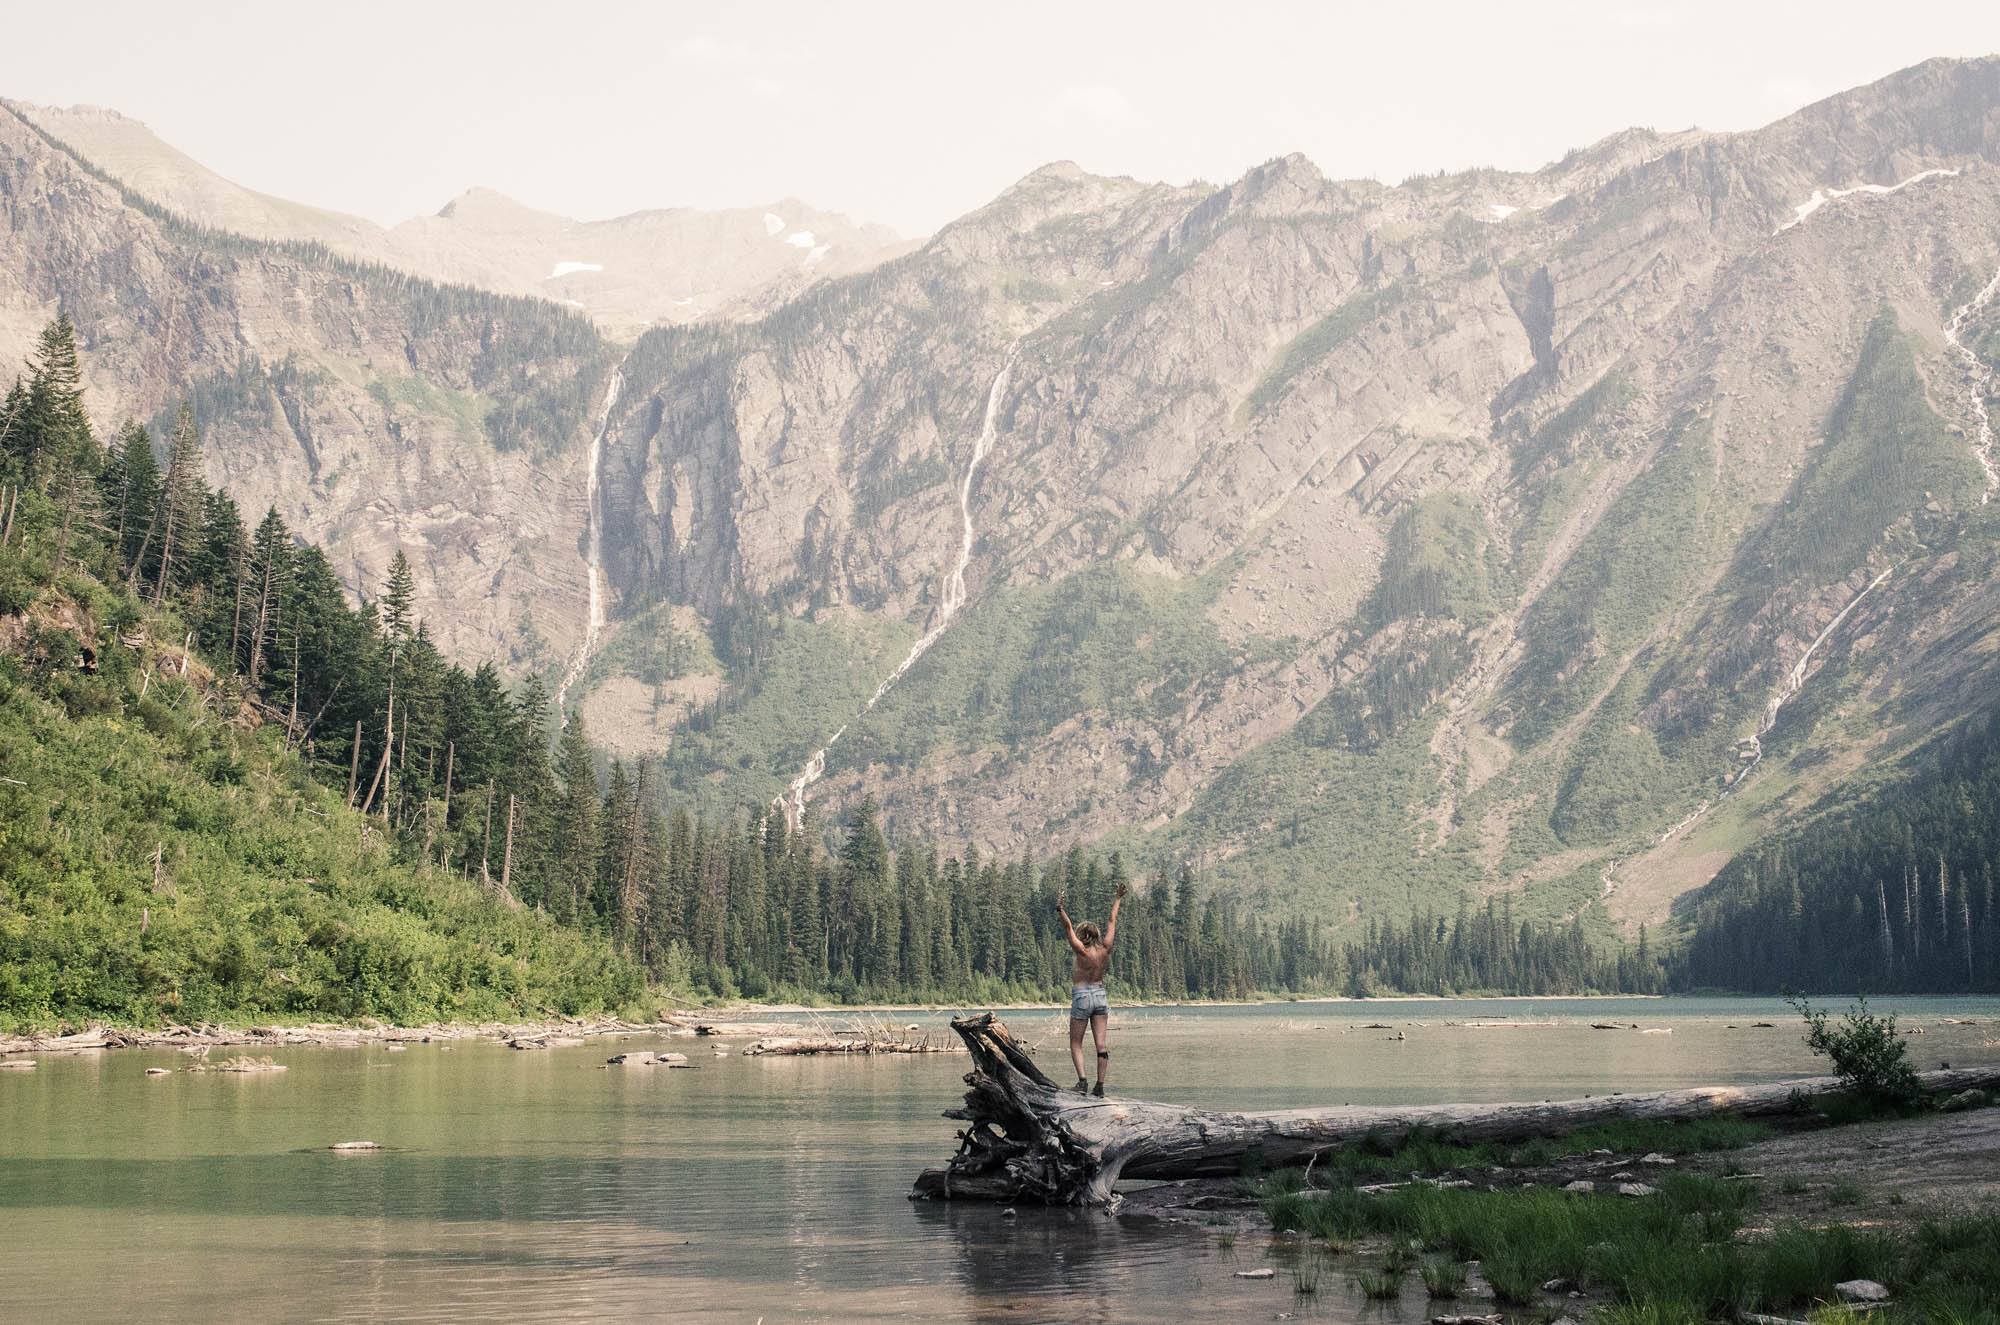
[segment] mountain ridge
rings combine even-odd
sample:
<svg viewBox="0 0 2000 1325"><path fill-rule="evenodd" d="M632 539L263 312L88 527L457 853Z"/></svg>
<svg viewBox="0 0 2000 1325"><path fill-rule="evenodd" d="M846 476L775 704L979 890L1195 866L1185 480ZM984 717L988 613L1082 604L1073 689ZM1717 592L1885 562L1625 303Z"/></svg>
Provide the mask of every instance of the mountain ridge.
<svg viewBox="0 0 2000 1325"><path fill-rule="evenodd" d="M579 690L592 727L623 757L651 756L711 809L769 802L842 729L811 792L831 819L872 794L892 826L997 853L1091 841L1208 864L1227 887L1275 906L1358 917L1469 892L1525 891L1530 913L1653 921L1756 835L1935 735L1989 682L1990 597L1953 568L1989 531L1973 402L1991 394L2000 312L1979 297L2000 265L2000 61L1930 61L1745 133L1624 131L1536 171L1331 182L1302 156L1280 157L1219 188L1109 179L1051 162L906 253L782 298L753 317L646 331L623 358L601 339L531 378L443 345L389 373L397 339L263 334L320 379L322 397L266 374L211 410L230 467L259 493L313 493L314 474L269 439L337 425L359 474L436 461L486 473L444 501L298 510L295 525L369 566L415 534L454 649L543 670L578 659L588 521L599 519L610 622ZM872 708L867 700L939 614L967 517L974 528L965 610ZM507 450L480 431L554 377L564 401ZM587 492L592 417L614 362L626 378L603 435L599 487ZM239 371L245 355L205 350L159 379L158 400L211 364ZM990 390L1007 364L990 452L968 476ZM470 519L489 532L463 546L428 531ZM1801 685L1761 733L1762 714L1796 670ZM494 492L531 494L493 521Z"/></svg>

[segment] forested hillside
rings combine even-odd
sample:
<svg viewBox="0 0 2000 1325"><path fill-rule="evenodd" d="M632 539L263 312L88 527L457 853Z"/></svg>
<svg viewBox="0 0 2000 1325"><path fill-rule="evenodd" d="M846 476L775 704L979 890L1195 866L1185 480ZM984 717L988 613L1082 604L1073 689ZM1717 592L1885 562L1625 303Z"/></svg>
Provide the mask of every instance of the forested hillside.
<svg viewBox="0 0 2000 1325"><path fill-rule="evenodd" d="M1996 909L1995 874L2000 862L2000 706L1980 715L1890 786L1852 806L1829 809L1820 818L1736 858L1707 888L1689 898L1692 934L1677 980L1691 987L1952 993L2000 991L2000 909Z"/></svg>

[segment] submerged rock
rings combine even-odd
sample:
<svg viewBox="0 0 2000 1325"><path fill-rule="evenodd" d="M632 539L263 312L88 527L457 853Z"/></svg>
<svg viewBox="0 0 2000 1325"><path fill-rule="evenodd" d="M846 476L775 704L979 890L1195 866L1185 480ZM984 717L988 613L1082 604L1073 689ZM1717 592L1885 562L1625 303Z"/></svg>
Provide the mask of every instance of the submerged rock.
<svg viewBox="0 0 2000 1325"><path fill-rule="evenodd" d="M350 1152L377 1151L385 1148L379 1143L365 1140L337 1142L329 1146L329 1150L339 1152Z"/></svg>

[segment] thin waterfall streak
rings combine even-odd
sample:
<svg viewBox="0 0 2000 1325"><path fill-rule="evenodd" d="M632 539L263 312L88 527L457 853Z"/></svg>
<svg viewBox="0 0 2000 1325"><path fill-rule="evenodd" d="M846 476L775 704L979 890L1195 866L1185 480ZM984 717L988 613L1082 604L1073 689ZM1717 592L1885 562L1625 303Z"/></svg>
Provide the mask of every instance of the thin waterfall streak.
<svg viewBox="0 0 2000 1325"><path fill-rule="evenodd" d="M938 611L929 629L917 640L897 667L883 678L856 717L871 711L944 633L967 600L966 577L976 536L969 503L978 472L996 440L999 411L1011 376L1013 357L1011 351L990 386L980 430L959 493L962 528L961 544L956 564L943 580ZM824 775L827 755L851 724L844 724L810 758L774 805L782 810L792 831L797 831L803 819L806 790Z"/></svg>
<svg viewBox="0 0 2000 1325"><path fill-rule="evenodd" d="M1761 760L1763 753L1762 738L1774 729L1782 708L1803 689L1809 664L1816 651L1843 623L1869 593L1887 579L1895 570L1893 566L1883 571L1858 593L1814 639L1802 655L1788 671L1779 690L1766 705L1758 731L1750 740L1754 756L1727 783L1725 791L1732 790L1743 781Z"/></svg>
<svg viewBox="0 0 2000 1325"><path fill-rule="evenodd" d="M603 452L611 416L623 387L622 363L611 372L588 458L587 479L586 540L587 616L584 636L558 687L555 698L556 713L563 714L567 691L585 675L606 620L602 569L603 503L601 476Z"/></svg>
<svg viewBox="0 0 2000 1325"><path fill-rule="evenodd" d="M2000 269L1973 298L1954 312L1944 329L1945 338L1954 352L1963 359L1970 374L1970 403L1977 424L1973 446L1975 457L1982 467L1985 483L1980 504L1990 502L2000 485L2000 466L1996 466L1994 426L1985 400L1993 380L1993 372L1962 340L1960 334L1967 320L2000 293Z"/></svg>

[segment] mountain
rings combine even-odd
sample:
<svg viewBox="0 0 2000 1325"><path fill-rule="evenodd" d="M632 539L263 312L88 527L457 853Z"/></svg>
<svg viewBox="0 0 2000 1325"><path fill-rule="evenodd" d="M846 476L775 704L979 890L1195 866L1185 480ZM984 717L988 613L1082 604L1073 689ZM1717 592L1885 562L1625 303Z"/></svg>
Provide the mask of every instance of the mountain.
<svg viewBox="0 0 2000 1325"><path fill-rule="evenodd" d="M458 656L551 671L570 664L591 731L618 755L657 757L678 795L715 810L771 801L799 779L826 821L874 796L890 829L1011 856L1091 841L1153 860L1187 859L1243 898L1344 923L1516 892L1522 914L1656 922L1757 837L1882 782L1995 689L1993 378L2000 353L2000 60L1929 62L1745 134L1625 132L1540 170L1336 182L1293 155L1222 186L1165 186L1047 166L906 254L762 305L760 315L653 327L627 347L559 305L434 284L307 228L234 238L220 203L202 224L19 115L0 122L0 346L20 346L59 303L87 330L95 417L150 416L188 392L246 510L271 500L365 592L399 545L417 562L422 612ZM432 231L524 235L555 223L487 195L460 200Z"/></svg>
<svg viewBox="0 0 2000 1325"><path fill-rule="evenodd" d="M887 227L854 222L790 198L762 207L708 211L686 208L645 211L604 221L585 222L540 212L485 189L471 189L435 213L384 229L364 219L256 193L224 179L163 141L138 121L100 107L51 108L13 102L10 109L133 191L199 225L261 240L319 243L336 254L445 282L501 293L550 299L580 310L610 337L630 338L654 323L743 315L773 306L819 280L866 269L909 246Z"/></svg>

